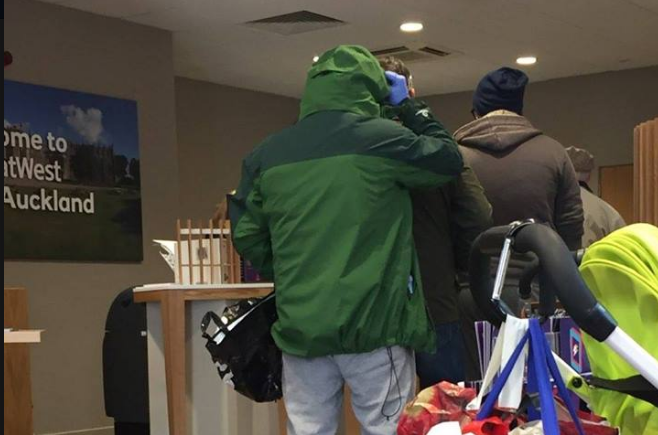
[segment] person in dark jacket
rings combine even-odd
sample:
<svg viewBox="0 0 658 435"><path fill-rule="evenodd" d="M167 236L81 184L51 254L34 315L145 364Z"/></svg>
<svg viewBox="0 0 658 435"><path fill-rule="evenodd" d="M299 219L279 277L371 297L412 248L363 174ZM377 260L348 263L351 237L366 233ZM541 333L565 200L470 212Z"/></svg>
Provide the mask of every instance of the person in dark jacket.
<svg viewBox="0 0 658 435"><path fill-rule="evenodd" d="M473 114L476 119L457 130L455 135L465 161L476 173L493 208L494 225L506 225L514 221L532 218L553 227L571 250L580 249L583 232L583 210L578 182L575 172L565 149L561 144L535 127L523 116L524 94L528 79L524 72L510 68L502 68L485 75L478 85L473 98ZM460 306L467 349L467 378L479 378L477 367L477 349L473 322L481 317L474 305L469 292L460 292ZM511 262L502 299L516 312L521 309L518 294L518 279L523 268L527 263L521 259Z"/></svg>
<svg viewBox="0 0 658 435"><path fill-rule="evenodd" d="M436 337L427 314L412 233L411 189L433 188L449 182L461 173L464 161L453 138L422 103L409 98L405 78L382 69L375 57L362 46L339 46L323 54L309 70L298 123L264 140L244 161L241 183L229 206L233 240L239 253L256 267L265 278L274 279L278 319L272 329L273 338L283 354L283 390L290 435L327 435L336 433L342 408L343 384L348 384L352 393L352 406L365 435L394 434L403 406L415 396L414 350L433 352ZM386 100L401 107L400 115L403 125L381 118L381 104Z"/></svg>
<svg viewBox="0 0 658 435"><path fill-rule="evenodd" d="M595 242L605 237L616 230L627 225L624 220L617 210L593 192L589 185L591 173L595 166L594 157L590 152L584 149L578 148L572 146L566 149L576 172L579 183L584 212L584 234L582 240L582 247L587 248Z"/></svg>
<svg viewBox="0 0 658 435"><path fill-rule="evenodd" d="M492 225L491 207L477 177L470 167L465 166L459 178L441 187L433 189L412 191L413 221L414 242L418 256L426 302L437 334L437 348L435 352L416 352L416 370L422 389L443 381L456 383L464 380L463 343L458 307L459 285L465 286L470 248L476 237ZM403 75L407 80L411 98L415 95L411 73L402 61L394 57L387 57L379 62L384 69ZM391 119L397 119L395 107L385 106L384 114Z"/></svg>
<svg viewBox="0 0 658 435"><path fill-rule="evenodd" d="M149 415L147 340L145 332L147 328L146 309L145 304L135 303L133 297L133 286L123 291L114 299L107 316L102 354L103 366L103 383L106 415L114 419L115 425L114 435L146 435L150 434Z"/></svg>

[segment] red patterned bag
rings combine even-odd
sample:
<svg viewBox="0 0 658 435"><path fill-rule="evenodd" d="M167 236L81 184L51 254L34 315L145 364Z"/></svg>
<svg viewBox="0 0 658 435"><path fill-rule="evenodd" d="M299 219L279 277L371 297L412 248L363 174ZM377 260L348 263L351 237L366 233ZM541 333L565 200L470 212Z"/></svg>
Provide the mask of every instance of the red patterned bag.
<svg viewBox="0 0 658 435"><path fill-rule="evenodd" d="M406 405L398 426L398 435L426 435L432 427L442 422L450 421L459 422L462 427L469 422L474 414L469 415L465 410L467 404L476 397L476 391L471 388L465 388L446 382L442 382L424 390L416 397L414 401Z"/></svg>

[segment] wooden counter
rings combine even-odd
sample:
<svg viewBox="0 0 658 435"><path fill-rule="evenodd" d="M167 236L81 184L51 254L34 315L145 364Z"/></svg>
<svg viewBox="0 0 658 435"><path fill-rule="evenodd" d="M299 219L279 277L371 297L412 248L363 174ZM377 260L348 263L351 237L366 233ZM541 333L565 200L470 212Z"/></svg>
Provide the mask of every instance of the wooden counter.
<svg viewBox="0 0 658 435"><path fill-rule="evenodd" d="M14 435L33 435L32 402L29 344L17 342L18 338L25 340L27 335L16 332L5 334L4 360L4 433ZM28 303L27 290L23 288L4 288L4 327L16 330L28 328ZM6 343L8 339L14 343Z"/></svg>
<svg viewBox="0 0 658 435"><path fill-rule="evenodd" d="M186 380L187 371L186 362L186 303L196 301L230 300L238 300L265 296L273 291L273 284L261 284L203 285L190 285L158 284L139 287L134 290L134 300L138 303L157 303L161 305L165 368L169 430L169 435L187 435L188 431L187 391Z"/></svg>

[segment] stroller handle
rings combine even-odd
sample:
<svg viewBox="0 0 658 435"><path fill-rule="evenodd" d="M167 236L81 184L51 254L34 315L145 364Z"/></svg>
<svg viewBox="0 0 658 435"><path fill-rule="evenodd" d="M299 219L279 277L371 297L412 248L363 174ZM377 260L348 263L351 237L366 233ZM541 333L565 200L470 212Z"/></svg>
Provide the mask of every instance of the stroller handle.
<svg viewBox="0 0 658 435"><path fill-rule="evenodd" d="M539 271L539 261L536 257L524 268L520 277L519 286L519 294L522 299L529 299L532 293L532 284ZM571 253L576 265L580 265L586 251L585 249L580 249L576 251L571 251Z"/></svg>
<svg viewBox="0 0 658 435"><path fill-rule="evenodd" d="M472 245L469 261L469 275L470 289L476 304L490 322L499 325L503 322L507 314L512 314L502 301L492 300L492 292L494 284L491 274L491 258L499 255L506 238L512 238L512 251L520 254L535 253L539 262L539 277L541 284L540 296L543 306L555 307L549 300L557 296L565 309L580 328L598 341L603 342L611 335L618 325L610 314L593 296L580 275L573 255L556 232L546 225L534 223L526 223L514 230L512 226L502 226L491 228L478 236ZM548 315L553 313L541 313Z"/></svg>

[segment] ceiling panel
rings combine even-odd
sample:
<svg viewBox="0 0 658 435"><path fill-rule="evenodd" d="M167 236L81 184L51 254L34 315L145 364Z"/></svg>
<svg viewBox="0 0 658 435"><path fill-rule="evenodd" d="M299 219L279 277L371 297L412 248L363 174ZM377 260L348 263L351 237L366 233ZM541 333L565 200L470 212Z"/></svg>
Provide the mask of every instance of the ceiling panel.
<svg viewBox="0 0 658 435"><path fill-rule="evenodd" d="M187 0L56 0L60 5L96 14L119 18L129 18L150 13L154 11L178 6L189 1Z"/></svg>
<svg viewBox="0 0 658 435"><path fill-rule="evenodd" d="M297 97L301 94L306 72L313 56L340 43L360 44L375 49L412 44L422 44L460 53L432 62L411 65L420 94L443 93L471 89L484 73L499 66L512 64L518 56L532 54L539 58L537 65L526 69L533 81L658 64L658 0L411 0L400 2L373 0L227 0L60 0L66 6L172 31L174 36L174 54L177 74L191 78ZM284 36L242 26L244 22L292 12L307 10L345 21L348 25L296 35ZM402 34L397 28L406 18L424 21L425 31L416 35Z"/></svg>

